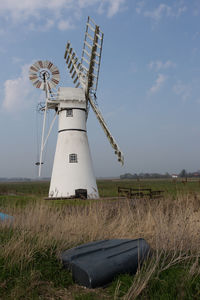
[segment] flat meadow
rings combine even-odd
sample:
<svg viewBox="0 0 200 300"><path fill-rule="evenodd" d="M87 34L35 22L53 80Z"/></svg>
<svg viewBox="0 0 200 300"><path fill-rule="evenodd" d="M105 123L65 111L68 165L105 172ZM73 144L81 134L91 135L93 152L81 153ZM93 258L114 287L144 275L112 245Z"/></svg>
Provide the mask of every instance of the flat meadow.
<svg viewBox="0 0 200 300"><path fill-rule="evenodd" d="M14 216L12 220L0 222L0 299L64 299L68 300L125 299L200 299L200 182L190 180L186 181L158 180L118 180L97 180L101 200L45 200L48 194L49 182L0 183L0 212ZM59 258L62 251L87 242L103 239L122 238L129 238L134 239L142 237L149 243L152 250L152 254L134 276L126 274L118 276L107 287L94 289L87 289L74 283L70 272L63 268ZM147 188L163 191L163 197L150 199L144 198L127 199L118 197L118 187Z"/></svg>

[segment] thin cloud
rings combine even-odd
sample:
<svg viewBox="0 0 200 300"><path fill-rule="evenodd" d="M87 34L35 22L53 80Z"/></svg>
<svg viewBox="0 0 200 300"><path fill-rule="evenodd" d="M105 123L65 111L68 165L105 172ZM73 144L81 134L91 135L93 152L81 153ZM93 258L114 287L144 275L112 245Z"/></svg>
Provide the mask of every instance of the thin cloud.
<svg viewBox="0 0 200 300"><path fill-rule="evenodd" d="M167 79L167 76L163 74L158 74L158 76L154 84L150 89L149 92L150 94L154 94L158 92L164 84Z"/></svg>
<svg viewBox="0 0 200 300"><path fill-rule="evenodd" d="M13 79L9 79L4 82L4 98L2 106L2 108L9 112L13 112L17 111L22 110L26 107L33 101L34 101L33 94L33 88L29 80L28 71L31 64L26 64L22 67L21 72L21 73L18 78Z"/></svg>
<svg viewBox="0 0 200 300"><path fill-rule="evenodd" d="M153 19L153 20L157 22L161 20L160 19L164 16L170 16L171 14L171 7L165 4L160 4L155 10L149 11L145 11L144 14L145 17L149 17Z"/></svg>
<svg viewBox="0 0 200 300"><path fill-rule="evenodd" d="M183 101L185 101L189 99L190 97L191 99L192 91L191 86L188 84L184 84L179 80L173 87L173 91L174 91L176 95L180 96Z"/></svg>
<svg viewBox="0 0 200 300"><path fill-rule="evenodd" d="M110 18L117 14L120 10L122 6L125 2L125 0L109 0L109 4L107 16Z"/></svg>
<svg viewBox="0 0 200 300"><path fill-rule="evenodd" d="M97 12L106 14L108 18L111 18L122 10L123 6L127 0L60 0L28 0L0 0L0 16L5 19L5 23L17 25L18 24L27 23L27 28L31 30L35 30L46 31L52 28L53 26L58 28L60 30L68 30L74 28L74 23L68 21L69 17L73 17L75 23L77 18L84 9L88 9L89 7L93 7Z"/></svg>
<svg viewBox="0 0 200 300"><path fill-rule="evenodd" d="M108 19L109 18L111 18L115 15L120 12L124 9L124 5L127 0L101 0L103 1L99 1L99 5L98 10L97 10L99 14L107 14Z"/></svg>
<svg viewBox="0 0 200 300"><path fill-rule="evenodd" d="M38 31L45 32L49 30L55 25L55 21L53 20L44 20L44 23L43 24L39 24L33 23L34 22L29 23L28 28L29 30L34 31Z"/></svg>
<svg viewBox="0 0 200 300"><path fill-rule="evenodd" d="M164 62L160 61L162 60L158 60L156 61L151 61L148 65L149 69L158 71L162 70L166 70L167 69L176 67L176 64L170 60L168 60Z"/></svg>
<svg viewBox="0 0 200 300"><path fill-rule="evenodd" d="M67 20L62 20L58 22L58 29L62 31L63 31L67 30L75 28L74 27L74 26L71 21Z"/></svg>
<svg viewBox="0 0 200 300"><path fill-rule="evenodd" d="M193 9L193 15L195 16L199 16L200 12L200 5L199 1L196 1L194 6Z"/></svg>
<svg viewBox="0 0 200 300"><path fill-rule="evenodd" d="M195 39L199 39L200 35L200 32L198 31L196 32L195 33L192 38Z"/></svg>
<svg viewBox="0 0 200 300"><path fill-rule="evenodd" d="M143 10L145 5L145 1L143 0L138 2L137 1L136 7L136 11L138 14L142 13Z"/></svg>
<svg viewBox="0 0 200 300"><path fill-rule="evenodd" d="M78 0L78 7L83 8L85 8L89 6L98 4L99 2L99 0Z"/></svg>
<svg viewBox="0 0 200 300"><path fill-rule="evenodd" d="M185 12L187 11L187 7L186 6L182 6L181 8L180 6L175 14L175 17L179 17L180 16Z"/></svg>
<svg viewBox="0 0 200 300"><path fill-rule="evenodd" d="M138 2L136 8L136 12L139 14L143 14L144 18L145 17L151 18L154 22L158 23L159 21L165 17L178 17L182 15L187 9L187 7L181 3L174 2L176 3L172 6L162 3L152 10L145 9L145 6L146 2L142 1Z"/></svg>
<svg viewBox="0 0 200 300"><path fill-rule="evenodd" d="M31 17L39 18L40 16L41 11L45 11L43 10L54 12L58 12L65 8L69 7L71 0L37 0L31 1L23 0L17 1L19 0L1 0L0 5L0 11L3 16L5 12L6 13L9 13L7 17L11 17L12 20L16 21L20 21L20 19L25 20Z"/></svg>
<svg viewBox="0 0 200 300"><path fill-rule="evenodd" d="M44 25L39 27L40 32L41 31L45 31L43 32L47 31L53 27L55 23L54 20L46 20L45 24Z"/></svg>

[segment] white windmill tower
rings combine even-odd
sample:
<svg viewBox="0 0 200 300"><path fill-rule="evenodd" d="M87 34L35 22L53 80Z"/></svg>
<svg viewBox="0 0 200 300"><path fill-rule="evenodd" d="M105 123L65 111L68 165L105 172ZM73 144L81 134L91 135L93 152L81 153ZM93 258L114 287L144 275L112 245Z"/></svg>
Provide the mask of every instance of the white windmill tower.
<svg viewBox="0 0 200 300"><path fill-rule="evenodd" d="M111 134L96 103L96 93L98 81L103 40L103 34L99 28L90 17L88 17L83 48L81 61L79 61L70 43L67 43L64 57L75 86L75 88L65 87L59 87L57 93L53 95L52 90L59 83L59 71L53 64L48 61L43 62L39 61L30 67L30 78L35 86L46 90L46 100L44 108L44 116L40 157L39 168L39 177L41 173L42 157L43 151L57 115L59 116L58 135L50 186L49 193L49 198L55 199L60 198L82 197L87 198L98 198L99 196L93 169L92 161L88 142L86 124L89 108L91 106L119 160L123 165L123 155ZM55 109L55 115L45 139L44 138L46 114L48 109Z"/></svg>

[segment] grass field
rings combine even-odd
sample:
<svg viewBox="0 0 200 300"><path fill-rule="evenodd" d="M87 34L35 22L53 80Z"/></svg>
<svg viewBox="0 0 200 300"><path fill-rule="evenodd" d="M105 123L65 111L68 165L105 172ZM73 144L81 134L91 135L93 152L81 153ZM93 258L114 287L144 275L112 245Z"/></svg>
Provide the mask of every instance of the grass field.
<svg viewBox="0 0 200 300"><path fill-rule="evenodd" d="M0 183L0 211L14 216L14 221L0 222L0 299L73 299L77 300L116 299L200 299L200 185L198 181L186 182L166 180L137 181L99 180L98 184L101 200L80 200L50 201L44 200L48 193L49 182ZM105 288L90 290L74 284L70 272L62 268L59 258L61 251L86 242L108 238L140 238L145 238L152 248L152 255L135 276L125 275L118 276L110 285ZM117 196L117 186L126 187L138 187L164 191L164 197L160 199L139 199L133 200L112 198Z"/></svg>

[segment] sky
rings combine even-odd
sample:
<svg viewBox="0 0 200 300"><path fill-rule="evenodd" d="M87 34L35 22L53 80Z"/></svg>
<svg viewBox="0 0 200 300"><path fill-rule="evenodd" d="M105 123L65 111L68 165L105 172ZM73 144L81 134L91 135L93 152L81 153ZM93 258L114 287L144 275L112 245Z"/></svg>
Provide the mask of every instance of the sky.
<svg viewBox="0 0 200 300"><path fill-rule="evenodd" d="M200 169L200 0L44 0L0 0L0 171L0 177L27 177L34 178L38 175L35 163L38 159L43 114L37 112L37 104L44 99L44 92L35 88L29 80L28 71L31 64L38 60L50 60L59 68L61 75L59 86L74 86L64 60L65 45L69 39L80 59L82 49L87 17L92 17L104 33L104 39L97 97L99 107L110 130L124 154L125 163L123 167L119 164L105 135L92 110L90 110L87 126L88 135L96 177L115 177L125 173L158 172L178 173L183 169L195 171ZM51 176L57 136L57 122L49 139L45 152L42 176L47 177ZM53 114L49 111L47 124L50 124Z"/></svg>

